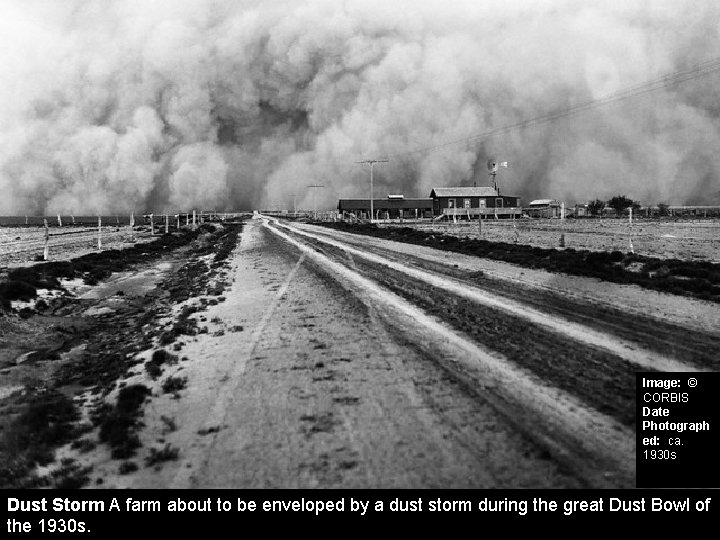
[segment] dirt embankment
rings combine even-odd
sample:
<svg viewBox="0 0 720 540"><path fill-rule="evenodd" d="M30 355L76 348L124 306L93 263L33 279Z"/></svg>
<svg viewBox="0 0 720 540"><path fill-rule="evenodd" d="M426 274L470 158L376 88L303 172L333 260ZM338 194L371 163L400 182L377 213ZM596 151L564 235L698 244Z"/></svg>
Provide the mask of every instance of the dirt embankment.
<svg viewBox="0 0 720 540"><path fill-rule="evenodd" d="M207 224L197 229L166 235L150 243L87 255L68 261L47 263L11 270L0 287L2 295L0 366L4 377L0 397L0 485L7 487L53 486L74 488L87 482L89 471L70 458L53 464L55 448L69 444L82 453L102 444L109 446L118 459L133 456L138 444L136 431L142 407L151 390L141 385L116 388L118 378L144 359L139 353L172 343L176 335L198 332L189 312L174 313L173 306L194 296L211 293L220 302L224 286L220 277L228 256L236 242L241 224L216 225ZM153 356L147 369L161 375L164 363L177 360L171 354ZM163 381L172 392L177 382Z"/></svg>

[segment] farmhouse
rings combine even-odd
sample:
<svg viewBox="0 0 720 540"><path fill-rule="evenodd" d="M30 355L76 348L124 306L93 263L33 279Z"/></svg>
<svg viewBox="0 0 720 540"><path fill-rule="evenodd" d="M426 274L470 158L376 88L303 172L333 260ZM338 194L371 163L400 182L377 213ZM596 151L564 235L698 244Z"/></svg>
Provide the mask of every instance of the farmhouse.
<svg viewBox="0 0 720 540"><path fill-rule="evenodd" d="M400 218L409 219L428 217L432 217L432 199L427 198L406 198L402 195L388 195L387 198L379 198L373 199L373 210L375 214L375 219L396 219ZM351 215L357 218L366 219L370 216L370 199L340 199L338 203L338 210L343 217Z"/></svg>
<svg viewBox="0 0 720 540"><path fill-rule="evenodd" d="M560 217L561 209L561 205L557 200L549 199L538 199L530 202L528 206L524 208L524 212L530 217L537 218L555 218Z"/></svg>
<svg viewBox="0 0 720 540"><path fill-rule="evenodd" d="M471 218L479 216L505 218L514 216L519 217L522 213L519 197L502 195L494 187L438 187L432 189L430 194L433 204L433 215L438 216L462 216Z"/></svg>

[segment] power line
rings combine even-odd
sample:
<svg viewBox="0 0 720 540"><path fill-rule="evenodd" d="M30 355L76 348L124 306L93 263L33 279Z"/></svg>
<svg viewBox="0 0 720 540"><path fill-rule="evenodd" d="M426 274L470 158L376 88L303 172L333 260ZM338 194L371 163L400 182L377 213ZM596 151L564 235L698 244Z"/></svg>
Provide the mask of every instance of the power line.
<svg viewBox="0 0 720 540"><path fill-rule="evenodd" d="M480 134L412 150L385 155L387 158L404 156L424 152L430 152L442 148L458 144L485 139L512 131L546 123L600 107L612 103L638 96L673 86L714 73L720 71L720 57L697 64L692 68L672 73L653 80L629 87L615 93L562 110L492 129Z"/></svg>

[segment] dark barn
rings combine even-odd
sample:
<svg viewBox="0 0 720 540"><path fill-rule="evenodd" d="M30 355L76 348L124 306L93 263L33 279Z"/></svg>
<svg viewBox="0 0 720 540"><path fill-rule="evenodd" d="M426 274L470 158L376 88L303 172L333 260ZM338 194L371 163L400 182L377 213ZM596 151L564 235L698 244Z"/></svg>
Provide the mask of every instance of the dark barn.
<svg viewBox="0 0 720 540"><path fill-rule="evenodd" d="M375 219L411 219L427 217L432 217L432 207L433 201L429 198L405 198L401 195L390 195L386 198L378 199L373 199L373 209L376 215ZM351 214L358 218L367 219L370 213L370 199L340 199L338 203L338 210L341 215Z"/></svg>

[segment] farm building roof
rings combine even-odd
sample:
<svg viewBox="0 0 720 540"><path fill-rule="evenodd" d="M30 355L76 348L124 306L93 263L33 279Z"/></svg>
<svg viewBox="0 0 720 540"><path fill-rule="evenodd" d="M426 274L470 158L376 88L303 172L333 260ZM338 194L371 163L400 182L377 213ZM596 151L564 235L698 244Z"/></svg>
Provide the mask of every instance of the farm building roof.
<svg viewBox="0 0 720 540"><path fill-rule="evenodd" d="M494 188L485 186L479 187L445 187L433 188L429 197L494 197L498 196L498 192Z"/></svg>
<svg viewBox="0 0 720 540"><path fill-rule="evenodd" d="M534 200L529 203L529 206L550 206L559 205L559 202L557 200L547 199L537 199L539 200Z"/></svg>
<svg viewBox="0 0 720 540"><path fill-rule="evenodd" d="M432 209L433 200L429 198L417 198L407 199L388 198L384 199L373 199L373 204L374 208L379 210L386 209L413 209L417 208L428 209ZM363 210L370 208L370 199L339 199L338 210Z"/></svg>

